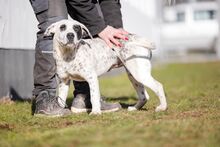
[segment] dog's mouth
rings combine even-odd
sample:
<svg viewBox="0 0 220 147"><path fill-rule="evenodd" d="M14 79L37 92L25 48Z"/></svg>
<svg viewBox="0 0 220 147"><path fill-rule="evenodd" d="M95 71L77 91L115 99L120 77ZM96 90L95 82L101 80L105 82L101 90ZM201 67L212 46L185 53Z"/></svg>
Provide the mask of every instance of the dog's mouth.
<svg viewBox="0 0 220 147"><path fill-rule="evenodd" d="M74 39L67 39L67 43L65 44L74 44Z"/></svg>
<svg viewBox="0 0 220 147"><path fill-rule="evenodd" d="M74 48L76 45L74 41L69 41L69 40L66 42L59 42L59 44L63 47Z"/></svg>
<svg viewBox="0 0 220 147"><path fill-rule="evenodd" d="M75 48L76 44L73 42L66 42L68 43L64 44L65 47L70 48Z"/></svg>

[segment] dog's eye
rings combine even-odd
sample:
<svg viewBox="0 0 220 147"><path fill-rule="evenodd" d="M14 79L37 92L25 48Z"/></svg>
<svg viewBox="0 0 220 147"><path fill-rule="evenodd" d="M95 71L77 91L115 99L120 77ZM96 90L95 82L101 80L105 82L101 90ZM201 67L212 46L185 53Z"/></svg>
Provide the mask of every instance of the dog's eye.
<svg viewBox="0 0 220 147"><path fill-rule="evenodd" d="M74 25L73 28L75 32L79 32L81 29L82 28L78 25Z"/></svg>
<svg viewBox="0 0 220 147"><path fill-rule="evenodd" d="M66 25L64 24L60 26L60 30L63 31L67 30L66 29Z"/></svg>

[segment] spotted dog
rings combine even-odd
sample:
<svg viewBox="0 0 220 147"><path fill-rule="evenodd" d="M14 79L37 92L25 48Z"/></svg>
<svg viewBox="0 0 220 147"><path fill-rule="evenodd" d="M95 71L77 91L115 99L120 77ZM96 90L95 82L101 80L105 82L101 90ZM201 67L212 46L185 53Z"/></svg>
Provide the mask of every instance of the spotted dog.
<svg viewBox="0 0 220 147"><path fill-rule="evenodd" d="M45 33L45 36L53 36L53 46L54 50L53 52L57 67L57 73L61 81L59 85L59 92L58 94L61 99L60 103L63 104L62 101L66 101L67 96L70 82L70 80L81 81L87 81L89 85L90 89L90 93L92 106L91 114L101 114L100 103L100 92L99 87L98 76L116 67L124 66L127 72L128 76L134 87L137 93L139 99L135 105L128 108L129 111L141 109L149 99L149 95L145 89L145 86L149 88L154 91L159 98L160 102L160 105L156 107L156 111L163 111L167 109L167 103L162 84L155 80L151 75L151 64L150 62L151 50L154 49L154 44L150 42L146 39L136 35L128 34L129 41L122 41L123 47L114 47L114 49L109 48L103 40L99 38L92 38L87 28L82 24L76 21L62 20L56 23L55 23L48 27ZM86 34L90 35L91 39L82 39Z"/></svg>

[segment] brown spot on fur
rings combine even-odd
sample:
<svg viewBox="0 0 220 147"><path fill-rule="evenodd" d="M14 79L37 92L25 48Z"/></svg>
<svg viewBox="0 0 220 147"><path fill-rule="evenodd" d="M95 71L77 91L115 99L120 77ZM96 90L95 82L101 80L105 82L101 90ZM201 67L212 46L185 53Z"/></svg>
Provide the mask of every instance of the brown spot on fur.
<svg viewBox="0 0 220 147"><path fill-rule="evenodd" d="M79 75L75 74L74 75L70 75L71 79L76 80L84 81L85 79Z"/></svg>

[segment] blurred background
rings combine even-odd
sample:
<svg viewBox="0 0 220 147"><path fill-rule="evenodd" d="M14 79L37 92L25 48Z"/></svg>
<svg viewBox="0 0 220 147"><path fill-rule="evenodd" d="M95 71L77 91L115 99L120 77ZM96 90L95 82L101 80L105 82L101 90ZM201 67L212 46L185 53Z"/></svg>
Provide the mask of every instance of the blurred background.
<svg viewBox="0 0 220 147"><path fill-rule="evenodd" d="M167 0L121 0L124 26L124 28L130 32L146 37L156 43L157 50L153 51L153 57L152 62L157 63L190 62L202 62L220 60L220 36L219 29L220 17L218 13L220 10L220 0L172 0L169 6ZM37 25L37 21L30 4L28 0L0 0L1 9L0 10L0 98L4 96L9 96L13 98L20 98L24 99L31 98L33 86L33 76L34 54L34 48L36 39Z"/></svg>

